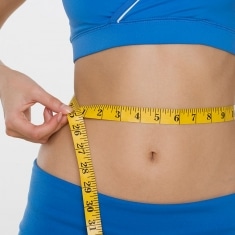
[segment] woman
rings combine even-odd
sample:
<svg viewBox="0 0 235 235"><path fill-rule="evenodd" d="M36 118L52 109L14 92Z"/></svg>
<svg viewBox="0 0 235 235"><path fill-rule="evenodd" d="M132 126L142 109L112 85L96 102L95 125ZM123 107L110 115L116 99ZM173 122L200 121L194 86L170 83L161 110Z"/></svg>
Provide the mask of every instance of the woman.
<svg viewBox="0 0 235 235"><path fill-rule="evenodd" d="M201 0L192 2L124 0L91 2L87 1L63 0L64 6L70 21L71 31L71 38L74 54L74 96L80 105L105 104L128 106L178 109L182 108L200 110L199 108L216 107L217 111L223 107L234 104L235 92L235 0L206 2ZM100 209L103 233L112 235L129 234L235 234L235 122L213 123L208 112L208 124L180 125L167 125L121 122L117 122L85 119L86 126L99 195ZM1 76L0 91L5 117L7 134L13 136L42 144L33 168L28 204L20 226L20 235L36 234L86 234L86 230L81 193L79 172L71 134L66 115L72 110L49 94L24 74L13 70L2 64L0 72ZM37 101L45 106L43 125L36 127L30 123L30 108ZM0 4L1 25L24 0L2 0ZM222 119L226 117L221 111ZM181 120L179 115L175 121Z"/></svg>

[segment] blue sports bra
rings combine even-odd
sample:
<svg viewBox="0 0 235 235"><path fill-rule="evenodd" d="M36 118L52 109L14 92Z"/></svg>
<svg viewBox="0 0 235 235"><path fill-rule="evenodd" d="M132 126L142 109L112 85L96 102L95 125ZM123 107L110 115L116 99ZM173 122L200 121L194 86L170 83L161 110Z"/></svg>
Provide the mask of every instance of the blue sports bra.
<svg viewBox="0 0 235 235"><path fill-rule="evenodd" d="M235 54L235 0L62 0L68 17L71 29L71 35L70 39L73 47L73 57L74 61L84 56L110 48L128 45L149 44L198 44L210 46L216 48Z"/></svg>

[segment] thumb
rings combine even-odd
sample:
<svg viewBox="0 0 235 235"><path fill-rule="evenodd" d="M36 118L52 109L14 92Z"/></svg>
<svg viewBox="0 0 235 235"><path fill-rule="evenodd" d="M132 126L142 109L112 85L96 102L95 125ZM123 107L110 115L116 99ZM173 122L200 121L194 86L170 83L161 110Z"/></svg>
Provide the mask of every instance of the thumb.
<svg viewBox="0 0 235 235"><path fill-rule="evenodd" d="M72 112L73 110L70 106L65 104L55 97L51 95L45 91L43 90L45 92L41 92L44 93L37 96L35 101L43 105L52 111L58 113L60 112L65 115Z"/></svg>

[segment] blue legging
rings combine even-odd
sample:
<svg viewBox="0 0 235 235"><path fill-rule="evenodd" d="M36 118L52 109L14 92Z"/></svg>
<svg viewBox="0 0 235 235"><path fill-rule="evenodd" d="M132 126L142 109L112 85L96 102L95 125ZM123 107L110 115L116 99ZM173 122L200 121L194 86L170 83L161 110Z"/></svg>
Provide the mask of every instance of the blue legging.
<svg viewBox="0 0 235 235"><path fill-rule="evenodd" d="M235 235L235 194L220 197L197 202L177 204L151 204L128 201L111 197L99 193L100 209L104 235L180 235ZM33 168L27 206L20 227L19 235L86 235L86 231L83 208L81 189L80 187L53 176L47 173L38 167L35 160Z"/></svg>

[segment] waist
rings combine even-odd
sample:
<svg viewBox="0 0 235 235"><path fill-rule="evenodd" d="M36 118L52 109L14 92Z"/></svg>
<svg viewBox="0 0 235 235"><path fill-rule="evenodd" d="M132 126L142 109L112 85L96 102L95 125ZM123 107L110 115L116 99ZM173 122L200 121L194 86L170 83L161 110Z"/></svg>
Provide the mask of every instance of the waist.
<svg viewBox="0 0 235 235"><path fill-rule="evenodd" d="M235 133L235 122L227 122L218 124L194 125L160 125L135 123L85 119L86 128L99 191L108 195L135 201L170 203L192 201L205 199L211 197L219 196L235 192L235 149L234 145ZM66 125L62 130L53 136L48 143L42 146L39 156L38 163L44 169L55 175L79 185L80 184L74 148L72 143L70 129Z"/></svg>
<svg viewBox="0 0 235 235"><path fill-rule="evenodd" d="M137 201L154 202L179 202L199 200L235 192L235 144L235 122L195 125L160 125L85 119L86 128L99 191L108 195ZM182 47L173 48L145 47L130 47L111 50L86 57L76 62L75 69L75 95L80 105L101 104L108 104L140 107L169 108L193 108L218 107L234 104L235 90L235 65L233 57L224 54L214 55L214 51L198 51L184 50L184 55L180 54ZM58 176L75 183L80 184L75 154L70 132L67 126L55 134L47 144L42 146L39 156L38 162L41 167ZM187 60L186 53L194 55ZM218 58L209 64L209 60L214 57Z"/></svg>

